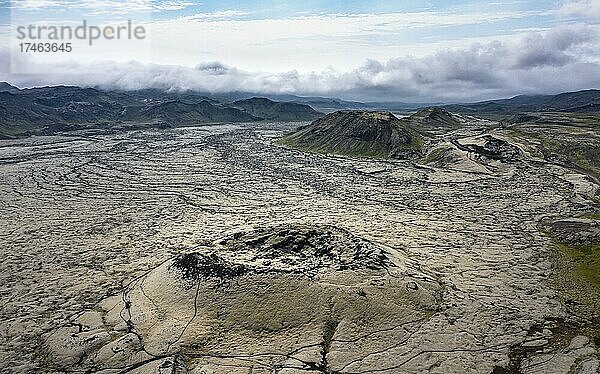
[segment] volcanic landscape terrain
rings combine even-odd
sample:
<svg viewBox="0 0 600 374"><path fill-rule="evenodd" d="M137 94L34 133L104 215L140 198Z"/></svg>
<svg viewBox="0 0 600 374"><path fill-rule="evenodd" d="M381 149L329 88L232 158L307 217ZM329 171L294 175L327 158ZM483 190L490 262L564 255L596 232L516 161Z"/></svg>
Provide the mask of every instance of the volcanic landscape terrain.
<svg viewBox="0 0 600 374"><path fill-rule="evenodd" d="M259 122L126 131L90 129L0 141L0 372L220 373L595 373L599 371L600 322L598 179L599 121L595 115L531 114L495 122L433 108L401 120L386 112L333 113L313 123ZM317 146L296 147L295 140L322 130L314 126L342 116L358 130L361 122L376 118L378 125L364 132L348 130L341 139L329 136ZM348 151L358 141L371 158ZM335 153L341 143L344 156Z"/></svg>

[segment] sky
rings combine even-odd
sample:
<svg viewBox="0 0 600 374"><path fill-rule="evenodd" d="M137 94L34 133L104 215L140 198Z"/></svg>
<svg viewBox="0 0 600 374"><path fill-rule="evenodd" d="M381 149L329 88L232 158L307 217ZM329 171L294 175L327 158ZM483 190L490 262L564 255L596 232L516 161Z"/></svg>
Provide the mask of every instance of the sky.
<svg viewBox="0 0 600 374"><path fill-rule="evenodd" d="M476 101L525 94L548 94L600 87L600 0L563 0L478 2L469 0L427 1L386 0L382 1L335 0L331 1L216 0L131 0L0 0L0 79L21 87L66 84L128 90L148 88L210 92L244 91L267 94L288 94L337 97L365 101L454 102ZM95 40L90 47L88 39L73 41L73 52L22 52L20 43L40 40L17 40L16 31L19 26L79 26L84 21L99 28L123 26L128 20L145 29L144 40Z"/></svg>

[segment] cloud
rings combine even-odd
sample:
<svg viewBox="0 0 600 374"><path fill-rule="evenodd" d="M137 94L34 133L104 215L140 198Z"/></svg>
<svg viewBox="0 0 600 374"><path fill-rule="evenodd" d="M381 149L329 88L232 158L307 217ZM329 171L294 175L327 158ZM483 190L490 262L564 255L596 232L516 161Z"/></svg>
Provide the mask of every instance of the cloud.
<svg viewBox="0 0 600 374"><path fill-rule="evenodd" d="M28 10L37 10L47 8L53 8L65 6L65 2L61 0L13 0L11 3L11 7L15 9Z"/></svg>
<svg viewBox="0 0 600 374"><path fill-rule="evenodd" d="M513 63L515 67L528 68L547 65L556 66L563 66L577 57L569 53L571 48L580 45L597 40L597 31L589 27L580 25L566 27L565 26L550 30L547 34L531 33L526 34L519 43L521 48L513 51ZM510 54L510 50L505 53Z"/></svg>
<svg viewBox="0 0 600 374"><path fill-rule="evenodd" d="M79 62L64 62L59 65L42 65L37 69L42 73L31 75L6 75L0 79L24 86L47 84L70 84L128 90L151 88L170 90L193 90L212 93L235 91L242 91L266 94L324 95L363 100L436 101L468 101L510 96L518 94L552 93L589 88L600 87L600 51L596 48L599 40L597 29L584 25L570 25L555 28L545 32L530 32L510 41L496 41L473 45L468 48L445 49L423 57L406 56L380 61L373 59L350 71L340 72L333 68L305 73L293 70L279 73L244 70L217 62L205 62L193 67L170 65L146 64L138 62L98 62L87 64ZM6 51L2 56L1 71L8 71ZM37 64L30 61L22 61L18 64ZM47 71L62 72L48 75Z"/></svg>
<svg viewBox="0 0 600 374"><path fill-rule="evenodd" d="M153 46L162 51L153 62L164 64L181 64L193 66L201 59L234 63L240 68L251 69L261 68L279 72L297 68L304 72L319 70L331 65L339 70L348 71L360 64L367 58L386 60L397 56L400 51L409 51L417 56L430 53L437 42L445 47L469 44L468 38L486 39L492 35L478 36L466 31L470 26L480 25L484 28L530 17L532 13L507 11L493 12L478 11L457 13L453 12L409 12L345 14L314 14L282 18L259 18L260 14L247 15L238 11L227 11L183 16L175 19L158 20L147 25L152 34ZM185 43L186 48L180 48L181 43ZM429 35L434 39L426 39Z"/></svg>
<svg viewBox="0 0 600 374"><path fill-rule="evenodd" d="M250 12L241 11L237 10L223 10L225 11L208 12L202 13L198 13L191 16L187 16L183 17L177 19L178 22L183 21L200 21L204 22L209 21L221 21L234 19L247 16L251 14Z"/></svg>
<svg viewBox="0 0 600 374"><path fill-rule="evenodd" d="M510 31L489 31L490 28L509 27L508 23L517 22L521 23L533 16L539 17L540 12L503 10L494 12L484 9L471 9L467 12L449 11L434 11L348 14L340 13L315 13L283 17L259 11L251 13L233 9L198 13L193 7L187 11L174 13L171 17L150 17L153 13L134 12L138 17L128 17L144 25L148 33L148 40L155 52L151 58L140 60L145 52L137 53L137 48L146 48L147 44L130 45L130 49L115 49L113 44L101 49L76 49L77 56L67 56L87 61L98 58L125 61L131 58L150 63L194 66L200 61L223 61L247 70L263 69L278 72L297 69L305 73L333 66L340 71L348 71L363 63L368 58L384 61L397 56L399 52L423 56L439 48L468 46L475 38L480 41L490 40L499 32L498 38L506 37ZM48 19L48 17L66 17L58 12L36 12L42 19L34 22L26 11L18 21L13 17L13 23L65 24L66 19ZM94 11L86 11L86 15L102 15L106 5L115 2L123 6L124 2L112 0L84 0L73 5L73 9L94 4ZM165 1L152 2L138 0L127 3L132 13L136 6L143 9L152 4L165 6ZM105 24L118 22L108 17L87 20ZM486 31L478 35L468 31L479 25ZM83 11L67 13L82 16ZM68 21L82 22L74 17ZM26 0L31 1L50 1L46 0ZM38 56L42 59L48 56Z"/></svg>
<svg viewBox="0 0 600 374"><path fill-rule="evenodd" d="M180 1L171 0L165 1L137 0L122 1L116 0L80 0L76 1L72 0L12 0L12 8L19 10L30 11L42 10L51 8L56 9L81 9L104 13L117 14L124 12L145 12L158 11L181 10L195 4L189 1Z"/></svg>
<svg viewBox="0 0 600 374"><path fill-rule="evenodd" d="M558 11L558 15L565 17L581 17L596 20L600 20L600 0L577 0L575 1L568 1L563 3L560 7Z"/></svg>

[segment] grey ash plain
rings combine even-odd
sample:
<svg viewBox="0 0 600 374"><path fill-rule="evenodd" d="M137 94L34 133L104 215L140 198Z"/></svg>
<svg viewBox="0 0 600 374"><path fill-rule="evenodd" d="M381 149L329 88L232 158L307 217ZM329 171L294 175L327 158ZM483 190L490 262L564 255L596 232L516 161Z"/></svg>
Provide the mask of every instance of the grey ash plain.
<svg viewBox="0 0 600 374"><path fill-rule="evenodd" d="M557 273L552 254L555 249L553 238L540 229L541 220L593 214L597 186L589 177L559 161L550 162L537 152L531 138L510 138L510 130L490 126L490 122L462 116L466 126L439 135L425 145L433 157L416 160L381 160L308 153L277 145L275 140L297 128L299 123L258 123L124 132L92 131L0 141L0 296L0 370L7 372L200 373L569 373L597 373L598 353L594 340L598 309L575 314L552 279ZM175 265L191 253L205 253L193 261L218 264L228 270L217 274L202 272L189 276ZM492 159L473 150L485 148L490 136L508 142L511 160ZM271 265L283 269L289 260L294 272L263 272ZM505 143L492 141L492 148Z"/></svg>

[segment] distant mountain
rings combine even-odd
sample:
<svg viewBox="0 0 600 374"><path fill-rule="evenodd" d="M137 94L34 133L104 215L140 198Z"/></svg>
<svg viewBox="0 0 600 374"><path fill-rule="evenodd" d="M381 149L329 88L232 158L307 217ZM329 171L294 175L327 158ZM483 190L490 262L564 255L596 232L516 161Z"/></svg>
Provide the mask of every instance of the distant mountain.
<svg viewBox="0 0 600 374"><path fill-rule="evenodd" d="M419 157L424 140L423 137L406 122L400 120L390 112L368 111L338 111L327 115L283 138L279 143L312 152L323 153L330 153L353 156L380 158L397 158L401 159Z"/></svg>
<svg viewBox="0 0 600 374"><path fill-rule="evenodd" d="M383 111L401 112L403 113L412 112L423 107L429 106L432 104L416 103L394 102L363 102L342 100L342 99L318 97L290 97L289 95L285 97L277 98L275 100L287 101L309 105L316 110L324 113L328 113L339 110L360 110Z"/></svg>
<svg viewBox="0 0 600 374"><path fill-rule="evenodd" d="M164 92L157 90L144 90L128 92L110 91L69 86L60 86L19 89L3 81L0 85L0 134L4 137L38 134L51 134L55 132L96 127L109 128L171 127L196 125L210 123L228 123L251 122L267 120L288 121L303 121L312 120L322 115L306 105L256 98L237 102L233 106L193 92L181 93Z"/></svg>
<svg viewBox="0 0 600 374"><path fill-rule="evenodd" d="M264 95L264 97L281 102L290 102L308 105L319 112L328 113L340 110L357 110L388 111L400 113L410 113L426 107L436 106L447 110L453 113L468 114L496 120L521 112L542 112L546 111L579 112L587 113L594 112L600 112L600 90L586 90L582 91L564 93L556 95L522 95L507 99L490 100L481 102L452 104L434 103L378 102L364 102L343 100L338 98L316 97L305 97L293 95ZM228 101L243 100L254 97L256 93L236 92L232 93L213 95L206 93L205 95L220 101Z"/></svg>
<svg viewBox="0 0 600 374"><path fill-rule="evenodd" d="M24 135L39 132L46 127L63 128L67 125L76 125L97 124L117 121L119 116L125 106L130 105L140 105L135 99L123 94L111 92L105 92L90 88L84 88L65 86L56 86L0 92L0 133L11 136Z"/></svg>
<svg viewBox="0 0 600 374"><path fill-rule="evenodd" d="M558 112L585 113L600 112L600 90L583 90L585 91L570 92L554 95L536 95L530 96L524 95L518 96L508 99L485 101L476 103L447 105L443 107L452 112L474 115L485 117L492 119L500 119L523 112Z"/></svg>
<svg viewBox="0 0 600 374"><path fill-rule="evenodd" d="M436 104L395 102L365 102L345 100L337 98L309 96L300 96L288 94L261 94L254 92L233 92L221 93L193 92L167 92L156 90L144 90L143 94L146 95L148 91L153 91L155 96L159 92L163 95L168 95L171 99L176 98L187 101L187 97L202 96L221 102L231 102L245 100L260 97L269 99L278 102L288 102L308 105L316 111L324 113L328 113L339 110L374 110L398 112L412 112L424 107L434 105L443 105L440 103Z"/></svg>
<svg viewBox="0 0 600 374"><path fill-rule="evenodd" d="M513 107L518 108L524 111L563 111L572 112L590 108L597 108L600 104L600 90L586 90L582 91L562 93L557 95L546 95L530 96L522 95L509 99L496 101L496 103Z"/></svg>
<svg viewBox="0 0 600 374"><path fill-rule="evenodd" d="M139 121L171 124L181 126L190 126L196 124L210 122L218 123L227 122L251 122L263 120L263 118L257 117L238 109L214 104L205 100L195 104L183 103L185 102L179 101L170 101L149 106L142 106L128 107L123 110L119 119L123 121L134 122Z"/></svg>
<svg viewBox="0 0 600 374"><path fill-rule="evenodd" d="M349 101L335 98L317 97L306 97L291 95L264 95L272 100L292 102L309 105L316 110L325 113L341 110L359 110L388 111L402 113L410 113L426 107L437 106L454 113L467 114L493 119L500 119L521 112L542 112L546 111L579 112L587 113L594 112L600 112L600 90L585 90L574 92L569 92L556 95L522 95L507 99L491 100L472 103L461 103L455 104L433 103L379 102L369 102ZM257 94L239 93L229 94L239 98L248 98Z"/></svg>
<svg viewBox="0 0 600 374"><path fill-rule="evenodd" d="M460 127L461 125L460 121L452 114L446 110L438 107L429 107L420 110L406 119L408 121L419 128L428 129L441 129L448 130Z"/></svg>
<svg viewBox="0 0 600 374"><path fill-rule="evenodd" d="M185 91L181 92L168 90L168 91L156 89L140 89L142 90L126 91L119 91L125 94L143 101L146 103L151 103L173 101L180 101L186 103L197 103L203 101L208 101L213 104L218 104L226 100L219 100L213 97L210 93L206 93L190 91Z"/></svg>
<svg viewBox="0 0 600 374"><path fill-rule="evenodd" d="M263 118L267 120L282 121L309 121L314 120L323 116L323 114L316 111L308 105L289 102L276 102L272 100L264 98L259 98L255 97L250 99L236 101L231 104L232 107L240 109L258 118Z"/></svg>
<svg viewBox="0 0 600 374"><path fill-rule="evenodd" d="M0 92L12 92L19 91L19 88L16 87L11 85L6 82L0 82Z"/></svg>

